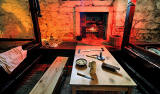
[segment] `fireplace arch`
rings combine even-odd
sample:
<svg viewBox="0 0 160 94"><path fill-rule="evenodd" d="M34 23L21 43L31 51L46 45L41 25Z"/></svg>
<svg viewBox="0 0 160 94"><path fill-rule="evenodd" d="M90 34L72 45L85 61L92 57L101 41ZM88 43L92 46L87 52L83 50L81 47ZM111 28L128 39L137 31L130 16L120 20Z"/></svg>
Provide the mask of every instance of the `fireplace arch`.
<svg viewBox="0 0 160 94"><path fill-rule="evenodd" d="M74 9L75 15L74 13L75 19L75 31L74 31L76 36L80 36L81 32L80 31L80 13L85 12L107 12L108 14L108 20L106 25L107 29L105 30L108 31L104 34L106 34L105 37L106 35L106 40L109 41L109 37L111 34L111 29L113 26L113 16L112 18L113 14L113 6L106 6L108 7L100 6L86 6L88 7L81 6L77 6L79 7L75 7Z"/></svg>

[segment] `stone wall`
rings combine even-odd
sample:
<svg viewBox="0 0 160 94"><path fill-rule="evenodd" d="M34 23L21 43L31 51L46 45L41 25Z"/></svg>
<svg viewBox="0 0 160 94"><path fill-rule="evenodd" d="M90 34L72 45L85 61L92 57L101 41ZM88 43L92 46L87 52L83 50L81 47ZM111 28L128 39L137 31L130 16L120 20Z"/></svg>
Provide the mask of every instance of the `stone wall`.
<svg viewBox="0 0 160 94"><path fill-rule="evenodd" d="M142 41L143 42L159 42L160 40L160 0L137 0L135 12L132 28L131 36L131 41L134 43Z"/></svg>
<svg viewBox="0 0 160 94"><path fill-rule="evenodd" d="M34 35L33 23L32 20L31 15L29 9L29 4L28 0L0 0L0 38L6 38L27 39L31 39L35 38Z"/></svg>
<svg viewBox="0 0 160 94"><path fill-rule="evenodd" d="M111 21L108 26L110 26L107 28L112 28L106 32L110 32L110 35L118 35L116 34L122 35L124 26L125 15L126 13L127 0L107 0L101 1L97 0L92 2L90 0L81 2L82 1L68 1L44 0L40 0L40 4L42 15L41 19L40 17L39 20L40 28L42 36L42 39L49 39L51 35L52 36L56 39L64 40L66 39L70 40L74 40L76 36L76 23L75 19L77 19L76 16L74 20L74 17L75 7L108 7L113 8L111 12L112 16L110 17Z"/></svg>
<svg viewBox="0 0 160 94"><path fill-rule="evenodd" d="M98 6L99 7L103 7L110 8L109 14L112 14L109 19L110 21L107 28L111 28L107 31L109 35L109 36L116 35L120 35L122 39L122 37L124 29L124 25L126 13L127 3L129 0L93 0L91 3L91 0L77 1L71 1L51 0L39 0L41 9L42 17L39 18L40 30L42 35L42 39L49 39L51 36L53 39L64 40L75 40L76 34L77 33L76 26L77 15L75 15L76 10L75 9L79 7L90 7L94 9ZM24 3L23 0L1 0L0 3L0 37L3 38L15 38L13 37L22 38L33 38L33 27L29 12L28 13L28 9L27 0ZM160 0L131 0L132 1L136 2L136 6L134 18L132 27L131 40L133 42L143 41L148 42L153 41L151 42L156 42L160 41Z"/></svg>
<svg viewBox="0 0 160 94"><path fill-rule="evenodd" d="M54 38L58 38L60 39L66 36L69 38L73 38L73 9L69 7L63 7L62 9L62 5L57 1L45 0L41 0L40 3L41 8L42 16L43 17L39 18L40 30L41 30L42 38L47 39L51 37L49 36L53 36Z"/></svg>
<svg viewBox="0 0 160 94"><path fill-rule="evenodd" d="M121 35L122 37L124 29L124 25L126 14L127 5L128 1L126 0L116 0L116 2L114 4L114 10L115 14L114 12L115 18L115 24L113 28L114 28L113 34Z"/></svg>

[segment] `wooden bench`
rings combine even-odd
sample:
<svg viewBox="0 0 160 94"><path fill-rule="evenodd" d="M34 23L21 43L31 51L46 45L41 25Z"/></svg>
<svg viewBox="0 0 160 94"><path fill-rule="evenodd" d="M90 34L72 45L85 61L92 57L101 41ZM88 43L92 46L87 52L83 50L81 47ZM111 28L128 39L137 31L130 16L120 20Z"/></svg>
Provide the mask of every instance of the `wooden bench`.
<svg viewBox="0 0 160 94"><path fill-rule="evenodd" d="M57 57L55 60L47 70L41 78L34 87L31 91L30 94L52 94L53 91L56 86L57 83L63 71L63 69L68 59L68 57Z"/></svg>

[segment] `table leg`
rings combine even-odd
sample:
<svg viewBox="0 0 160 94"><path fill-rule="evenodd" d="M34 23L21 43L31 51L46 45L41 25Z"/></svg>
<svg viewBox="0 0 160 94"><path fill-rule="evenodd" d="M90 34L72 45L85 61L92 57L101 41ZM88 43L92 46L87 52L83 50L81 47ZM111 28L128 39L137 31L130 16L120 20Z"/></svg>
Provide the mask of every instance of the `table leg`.
<svg viewBox="0 0 160 94"><path fill-rule="evenodd" d="M132 94L132 87L129 87L127 92L125 93L128 94Z"/></svg>
<svg viewBox="0 0 160 94"><path fill-rule="evenodd" d="M72 88L72 94L76 94L76 89L73 85Z"/></svg>

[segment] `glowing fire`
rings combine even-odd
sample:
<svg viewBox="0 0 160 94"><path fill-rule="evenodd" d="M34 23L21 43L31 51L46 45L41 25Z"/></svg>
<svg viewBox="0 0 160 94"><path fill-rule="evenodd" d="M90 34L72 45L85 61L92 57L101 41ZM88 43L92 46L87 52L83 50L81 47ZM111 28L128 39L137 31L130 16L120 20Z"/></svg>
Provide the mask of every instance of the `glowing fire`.
<svg viewBox="0 0 160 94"><path fill-rule="evenodd" d="M86 29L87 32L98 32L98 29L96 25L92 25L91 27L87 28Z"/></svg>
<svg viewBox="0 0 160 94"><path fill-rule="evenodd" d="M97 30L95 27L91 27L90 29L89 27L89 31L94 32L98 31Z"/></svg>

